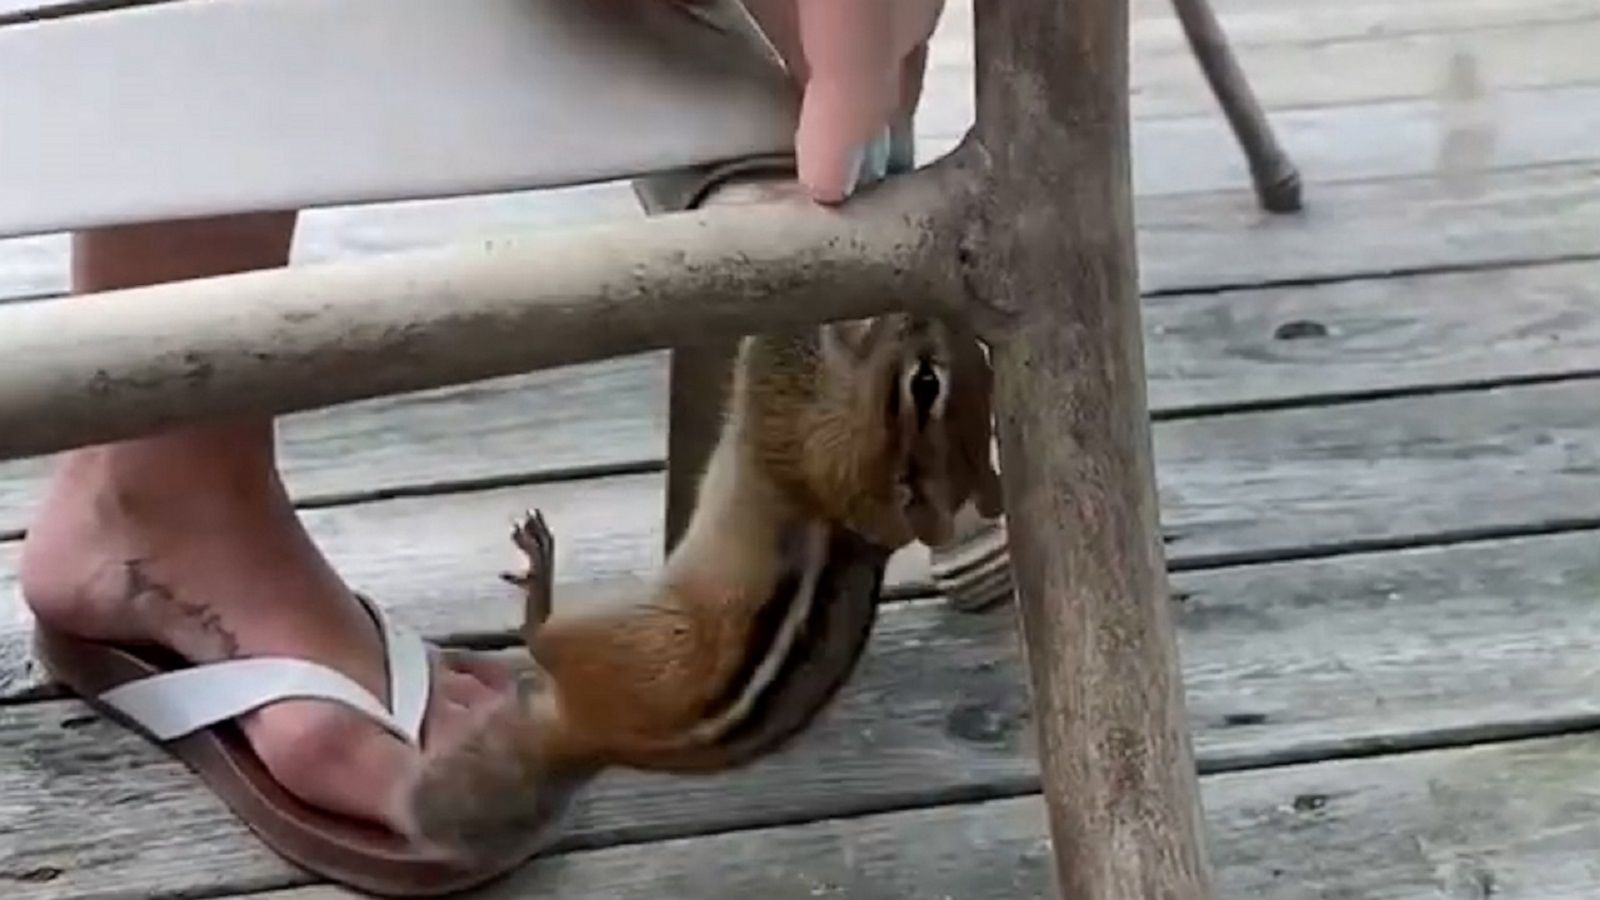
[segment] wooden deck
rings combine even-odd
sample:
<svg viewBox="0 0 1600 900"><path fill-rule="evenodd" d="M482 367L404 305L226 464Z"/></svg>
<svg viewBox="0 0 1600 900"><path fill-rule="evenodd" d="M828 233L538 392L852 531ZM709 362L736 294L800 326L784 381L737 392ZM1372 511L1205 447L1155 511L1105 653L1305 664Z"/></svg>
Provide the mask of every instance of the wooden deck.
<svg viewBox="0 0 1600 900"><path fill-rule="evenodd" d="M1133 75L1140 253L1160 486L1218 898L1568 900L1600 896L1600 61L1600 0L1216 0L1219 14L1308 184L1304 215L1274 218L1256 211L1239 156L1162 0L1135 0ZM863 668L837 706L792 750L741 773L706 779L609 777L589 799L558 854L535 862L485 897L994 899L1050 896L1049 861L1026 696L1011 612L955 613L930 594L925 553L897 558L891 597ZM282 427L288 478L310 526L347 577L438 640L503 646L519 609L495 574L510 558L503 525L513 511L542 506L560 537L559 576L570 583L649 574L659 560L666 397L663 357L650 355L296 416ZM28 618L9 581L45 462L0 466L0 898L255 897L324 900L344 892L310 882L259 844L178 765L44 684L27 657ZM623 185L551 193L312 212L298 243L299 260L347 257L484 233L637 213ZM940 32L921 131L925 156L946 150L970 122L970 13L954 3ZM48 296L64 287L64 238L0 243L0 295Z"/></svg>

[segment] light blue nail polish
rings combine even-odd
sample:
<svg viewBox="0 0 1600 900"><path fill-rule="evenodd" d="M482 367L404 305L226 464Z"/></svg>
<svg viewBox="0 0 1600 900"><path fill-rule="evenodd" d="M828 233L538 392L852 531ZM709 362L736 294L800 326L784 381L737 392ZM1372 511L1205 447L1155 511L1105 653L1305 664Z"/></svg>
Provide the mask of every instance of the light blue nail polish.
<svg viewBox="0 0 1600 900"><path fill-rule="evenodd" d="M877 137L862 147L858 147L853 155L849 179L845 186L845 196L851 196L859 186L873 184L887 177L890 170L892 143L890 131L886 126Z"/></svg>
<svg viewBox="0 0 1600 900"><path fill-rule="evenodd" d="M890 129L885 126L874 141L869 144L864 161L863 180L869 183L875 182L887 177L892 145Z"/></svg>
<svg viewBox="0 0 1600 900"><path fill-rule="evenodd" d="M915 170L915 146L914 139L908 135L896 135L892 134L888 162L888 174L904 174Z"/></svg>

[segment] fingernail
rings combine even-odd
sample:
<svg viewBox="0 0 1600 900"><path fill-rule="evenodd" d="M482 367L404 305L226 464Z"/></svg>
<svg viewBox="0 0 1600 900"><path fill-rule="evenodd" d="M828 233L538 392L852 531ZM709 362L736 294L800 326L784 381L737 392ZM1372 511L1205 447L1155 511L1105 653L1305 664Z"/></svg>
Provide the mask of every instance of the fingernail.
<svg viewBox="0 0 1600 900"><path fill-rule="evenodd" d="M842 187L843 196L847 198L854 194L859 184L866 161L867 150L866 146L859 146L854 149L846 166L845 181Z"/></svg>
<svg viewBox="0 0 1600 900"><path fill-rule="evenodd" d="M892 142L889 129L884 128L877 137L854 150L850 158L844 192L845 197L852 196L859 186L866 184L870 185L887 177L891 158Z"/></svg>
<svg viewBox="0 0 1600 900"><path fill-rule="evenodd" d="M903 129L891 127L889 131L889 153L887 167L889 174L904 174L915 170L915 136L909 124L901 123Z"/></svg>
<svg viewBox="0 0 1600 900"><path fill-rule="evenodd" d="M887 177L891 153L892 143L890 131L886 126L874 141L869 145L864 163L866 168L863 176L869 183L878 181Z"/></svg>

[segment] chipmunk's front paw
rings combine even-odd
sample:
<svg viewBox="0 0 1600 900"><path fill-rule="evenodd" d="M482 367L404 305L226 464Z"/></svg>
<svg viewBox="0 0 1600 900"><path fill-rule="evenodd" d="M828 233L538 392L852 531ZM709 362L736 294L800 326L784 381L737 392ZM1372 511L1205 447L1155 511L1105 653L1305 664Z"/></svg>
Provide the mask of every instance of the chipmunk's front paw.
<svg viewBox="0 0 1600 900"><path fill-rule="evenodd" d="M511 541L524 555L526 562L524 571L520 573L502 573L502 579L524 590L527 598L526 623L531 625L541 623L548 617L552 605L555 544L553 535L540 511L530 509L512 528Z"/></svg>

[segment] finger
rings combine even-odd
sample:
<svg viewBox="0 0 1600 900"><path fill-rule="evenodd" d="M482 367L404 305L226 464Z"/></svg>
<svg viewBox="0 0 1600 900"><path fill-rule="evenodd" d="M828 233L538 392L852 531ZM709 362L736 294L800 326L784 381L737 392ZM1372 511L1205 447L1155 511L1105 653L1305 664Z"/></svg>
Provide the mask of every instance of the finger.
<svg viewBox="0 0 1600 900"><path fill-rule="evenodd" d="M904 52L894 44L896 17L892 3L855 0L800 0L798 8L800 39L808 70L796 139L796 152L800 179L815 200L826 203L840 203L854 190L871 144L878 139L900 99L900 62Z"/></svg>

